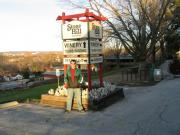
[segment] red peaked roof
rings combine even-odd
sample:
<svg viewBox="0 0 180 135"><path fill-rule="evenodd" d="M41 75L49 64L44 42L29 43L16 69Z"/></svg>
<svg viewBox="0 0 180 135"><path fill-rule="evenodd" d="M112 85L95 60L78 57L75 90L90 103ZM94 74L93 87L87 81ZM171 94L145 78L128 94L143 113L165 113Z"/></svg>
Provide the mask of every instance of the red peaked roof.
<svg viewBox="0 0 180 135"><path fill-rule="evenodd" d="M70 15L65 15L65 13L62 13L62 16L58 16L56 20L70 21L74 20L85 21L89 21L87 20L91 21L95 21L93 20L100 21L105 21L108 19L106 17L102 16L98 16L93 13L94 12L90 12L88 11L90 10L86 9L85 13L76 14Z"/></svg>

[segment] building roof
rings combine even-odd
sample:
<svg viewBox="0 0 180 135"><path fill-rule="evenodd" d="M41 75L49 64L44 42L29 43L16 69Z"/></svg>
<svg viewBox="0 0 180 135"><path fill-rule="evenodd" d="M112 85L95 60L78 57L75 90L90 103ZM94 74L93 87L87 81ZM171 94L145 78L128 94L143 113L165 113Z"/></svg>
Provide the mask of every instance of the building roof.
<svg viewBox="0 0 180 135"><path fill-rule="evenodd" d="M126 56L121 55L120 54L119 59L135 59L130 55L124 55ZM115 56L107 56L109 57L104 57L104 59L117 59L117 57Z"/></svg>

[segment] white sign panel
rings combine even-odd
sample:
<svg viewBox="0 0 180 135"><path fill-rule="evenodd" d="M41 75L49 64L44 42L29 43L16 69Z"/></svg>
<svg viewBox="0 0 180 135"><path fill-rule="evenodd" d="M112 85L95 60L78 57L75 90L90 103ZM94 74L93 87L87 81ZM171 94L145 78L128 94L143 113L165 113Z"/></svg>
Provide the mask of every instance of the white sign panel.
<svg viewBox="0 0 180 135"><path fill-rule="evenodd" d="M88 41L86 40L82 41L69 41L63 42L64 50L64 54L87 54L88 52L88 46L87 48L88 44Z"/></svg>
<svg viewBox="0 0 180 135"><path fill-rule="evenodd" d="M87 30L88 32L87 27L87 22L73 21L70 22L62 25L62 38L65 39L73 39L82 38L86 38L87 36Z"/></svg>
<svg viewBox="0 0 180 135"><path fill-rule="evenodd" d="M102 28L101 24L97 21L92 21L94 22L90 22L90 27L89 25L90 29L90 38L93 38L102 39L102 35L103 37L102 32Z"/></svg>
<svg viewBox="0 0 180 135"><path fill-rule="evenodd" d="M56 75L57 77L60 76L60 70L58 69L56 69Z"/></svg>
<svg viewBox="0 0 180 135"><path fill-rule="evenodd" d="M93 40L95 41L90 41L90 54L102 54L102 42L101 42L97 40Z"/></svg>
<svg viewBox="0 0 180 135"><path fill-rule="evenodd" d="M88 57L83 57L85 58L81 57L83 58L80 57L78 58L63 58L63 64L70 64L70 61L73 60L71 59L76 60L77 64L88 64ZM89 58L91 59L91 64L100 63L104 62L103 61L103 57L101 56L96 56L98 57L93 57Z"/></svg>
<svg viewBox="0 0 180 135"><path fill-rule="evenodd" d="M74 21L72 21L65 24L62 24L62 39L75 39L84 38L88 38L88 22ZM102 26L98 23L100 22L94 21L89 23L90 37L91 38L101 39L102 37Z"/></svg>
<svg viewBox="0 0 180 135"><path fill-rule="evenodd" d="M91 64L100 63L104 62L103 61L103 56L99 56L97 57L93 57L89 58L91 59Z"/></svg>
<svg viewBox="0 0 180 135"><path fill-rule="evenodd" d="M76 60L76 63L79 64L88 64L88 58L63 58L63 64L70 64L71 59Z"/></svg>
<svg viewBox="0 0 180 135"><path fill-rule="evenodd" d="M69 41L63 42L64 50L64 54L88 54L88 40L83 40L81 41ZM93 40L95 41L90 41L90 53L93 54L102 54L102 43L98 40Z"/></svg>

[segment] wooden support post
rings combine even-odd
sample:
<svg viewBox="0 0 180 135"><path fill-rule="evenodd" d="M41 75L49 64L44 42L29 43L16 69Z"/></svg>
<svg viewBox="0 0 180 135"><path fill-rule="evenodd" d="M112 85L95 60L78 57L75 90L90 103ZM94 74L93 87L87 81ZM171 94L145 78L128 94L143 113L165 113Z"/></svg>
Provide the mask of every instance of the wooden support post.
<svg viewBox="0 0 180 135"><path fill-rule="evenodd" d="M87 22L88 26L87 24L88 34L88 63L87 67L88 71L88 90L90 91L92 89L91 78L91 60L90 47L90 36L89 23L89 17L86 17ZM85 11L88 16L89 13L89 9L85 9L87 10Z"/></svg>
<svg viewBox="0 0 180 135"><path fill-rule="evenodd" d="M65 77L67 69L67 64L64 64L64 77Z"/></svg>
<svg viewBox="0 0 180 135"><path fill-rule="evenodd" d="M124 71L122 71L122 81L124 81Z"/></svg>
<svg viewBox="0 0 180 135"><path fill-rule="evenodd" d="M103 74L102 76L103 72L102 63L100 63L99 66L99 77L100 87L103 87Z"/></svg>
<svg viewBox="0 0 180 135"><path fill-rule="evenodd" d="M127 82L128 80L128 74L129 74L127 70L126 72L127 76L126 74L127 78Z"/></svg>
<svg viewBox="0 0 180 135"><path fill-rule="evenodd" d="M90 91L92 89L91 78L91 65L89 64L87 65L88 73L88 90Z"/></svg>
<svg viewBox="0 0 180 135"><path fill-rule="evenodd" d="M66 13L62 12L62 24L65 24L65 19L64 21L65 14ZM65 77L67 69L67 64L64 64L64 77Z"/></svg>

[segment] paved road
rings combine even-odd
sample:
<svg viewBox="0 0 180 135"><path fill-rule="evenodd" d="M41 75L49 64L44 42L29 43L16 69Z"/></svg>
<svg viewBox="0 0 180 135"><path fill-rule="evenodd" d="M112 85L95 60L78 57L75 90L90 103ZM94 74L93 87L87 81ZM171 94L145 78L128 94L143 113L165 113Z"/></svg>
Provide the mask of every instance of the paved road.
<svg viewBox="0 0 180 135"><path fill-rule="evenodd" d="M69 114L64 114L62 109L56 109L47 107L43 107L38 105L27 104L23 104L18 107L4 110L0 110L0 135L93 135L136 135L180 135L180 79L175 79L171 80L165 80L161 82L154 86L142 87L130 87L125 88L125 92L126 98L122 101L116 103L102 111L96 112L89 111L85 114L80 114L74 111Z"/></svg>
<svg viewBox="0 0 180 135"><path fill-rule="evenodd" d="M0 90L7 90L11 89L20 88L24 86L25 86L25 82L28 80L26 79L23 80L13 81L0 83Z"/></svg>

